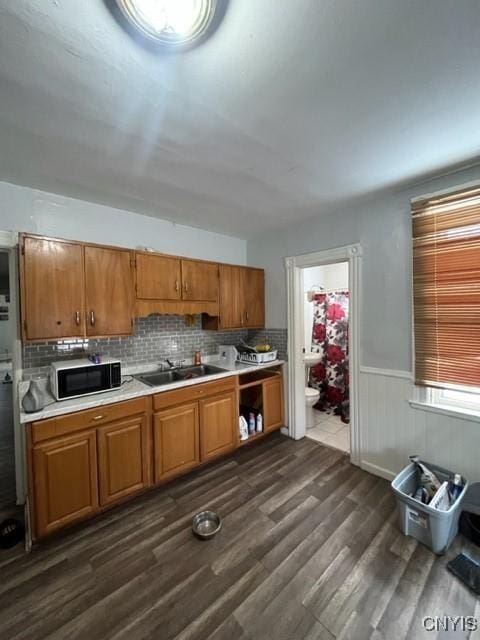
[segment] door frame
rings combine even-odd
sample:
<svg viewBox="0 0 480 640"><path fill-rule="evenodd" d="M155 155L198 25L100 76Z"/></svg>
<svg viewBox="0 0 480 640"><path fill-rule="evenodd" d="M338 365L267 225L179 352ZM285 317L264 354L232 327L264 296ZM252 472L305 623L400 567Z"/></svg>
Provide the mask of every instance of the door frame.
<svg viewBox="0 0 480 640"><path fill-rule="evenodd" d="M0 250L8 252L9 256L10 313L15 331L12 337L12 383L15 461L16 495L16 505L24 505L26 500L25 453L25 431L20 423L19 384L22 379L22 346L20 326L20 311L18 261L18 232L0 231Z"/></svg>
<svg viewBox="0 0 480 640"><path fill-rule="evenodd" d="M349 343L350 421L351 463L361 466L360 412L359 384L360 380L360 294L362 246L358 243L342 247L285 258L287 284L288 360L289 365L288 394L289 436L297 440L305 437L305 372L304 363L301 357L304 340L304 299L303 272L305 268L343 262L348 262L350 299L349 308Z"/></svg>

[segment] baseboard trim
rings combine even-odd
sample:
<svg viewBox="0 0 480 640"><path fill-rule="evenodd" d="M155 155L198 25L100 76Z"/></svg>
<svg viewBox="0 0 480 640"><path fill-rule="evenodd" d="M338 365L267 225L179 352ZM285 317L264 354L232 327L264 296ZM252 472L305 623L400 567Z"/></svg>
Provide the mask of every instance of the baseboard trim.
<svg viewBox="0 0 480 640"><path fill-rule="evenodd" d="M406 379L413 381L413 375L411 372L399 370L381 369L372 367L360 366L360 372L372 375L386 376L391 377Z"/></svg>
<svg viewBox="0 0 480 640"><path fill-rule="evenodd" d="M397 474L396 473L381 467L365 461L361 461L361 468L366 471L372 474L383 478L390 481L394 479Z"/></svg>

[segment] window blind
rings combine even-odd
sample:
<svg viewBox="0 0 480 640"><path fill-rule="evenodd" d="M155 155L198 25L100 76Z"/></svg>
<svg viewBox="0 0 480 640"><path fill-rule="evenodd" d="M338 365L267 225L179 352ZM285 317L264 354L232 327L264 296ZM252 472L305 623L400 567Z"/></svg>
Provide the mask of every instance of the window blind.
<svg viewBox="0 0 480 640"><path fill-rule="evenodd" d="M413 279L415 358L415 376L417 384L446 388L480 391L480 186L427 199L415 201L412 205L413 245Z"/></svg>

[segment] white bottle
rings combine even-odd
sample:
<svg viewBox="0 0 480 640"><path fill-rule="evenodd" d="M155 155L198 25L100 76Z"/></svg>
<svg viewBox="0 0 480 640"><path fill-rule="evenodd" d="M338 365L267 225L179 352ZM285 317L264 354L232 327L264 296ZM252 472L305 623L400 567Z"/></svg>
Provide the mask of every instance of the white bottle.
<svg viewBox="0 0 480 640"><path fill-rule="evenodd" d="M240 416L239 419L239 426L240 440L243 441L248 439L248 425L246 420L244 416Z"/></svg>
<svg viewBox="0 0 480 640"><path fill-rule="evenodd" d="M256 432L259 433L263 431L263 421L261 413L260 412L257 416L256 421Z"/></svg>

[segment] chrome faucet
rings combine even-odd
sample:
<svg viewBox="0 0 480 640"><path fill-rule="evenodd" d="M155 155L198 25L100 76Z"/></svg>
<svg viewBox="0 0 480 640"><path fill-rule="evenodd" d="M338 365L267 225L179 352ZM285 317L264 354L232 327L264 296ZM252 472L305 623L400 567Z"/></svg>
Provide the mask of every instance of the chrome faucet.
<svg viewBox="0 0 480 640"><path fill-rule="evenodd" d="M180 367L185 361L183 358L183 360L175 361L171 359L171 356L169 356L160 361L159 364L161 371L168 370L176 369Z"/></svg>

